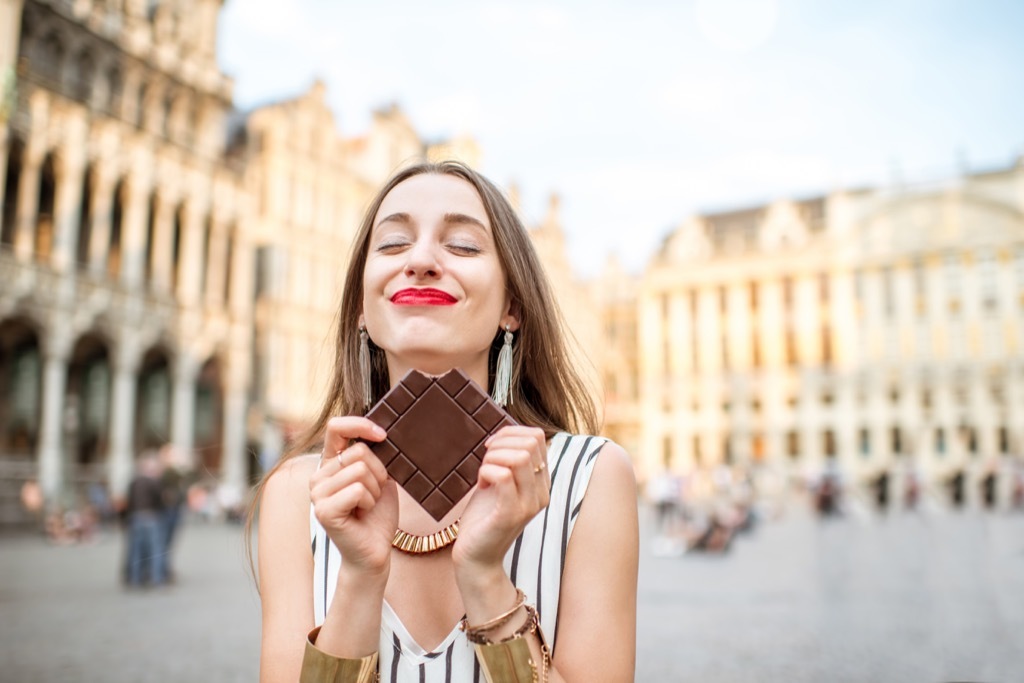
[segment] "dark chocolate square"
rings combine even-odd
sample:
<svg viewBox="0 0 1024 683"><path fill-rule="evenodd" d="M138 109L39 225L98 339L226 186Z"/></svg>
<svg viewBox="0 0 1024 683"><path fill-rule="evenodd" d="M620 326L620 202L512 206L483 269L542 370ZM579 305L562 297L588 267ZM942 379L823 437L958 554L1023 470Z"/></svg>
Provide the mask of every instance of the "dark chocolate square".
<svg viewBox="0 0 1024 683"><path fill-rule="evenodd" d="M368 444L385 465L390 475L437 520L441 520L475 483L485 450L482 443L499 428L516 422L461 370L454 369L439 377L430 377L413 369L367 413L367 417L389 432L384 442Z"/></svg>

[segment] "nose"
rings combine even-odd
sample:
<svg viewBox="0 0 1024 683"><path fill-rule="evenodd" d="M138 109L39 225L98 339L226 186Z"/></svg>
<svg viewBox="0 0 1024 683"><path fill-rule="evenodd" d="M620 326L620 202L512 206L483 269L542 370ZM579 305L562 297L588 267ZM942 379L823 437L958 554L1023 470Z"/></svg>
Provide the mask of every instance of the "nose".
<svg viewBox="0 0 1024 683"><path fill-rule="evenodd" d="M405 268L405 273L408 277L417 278L434 278L439 277L442 271L440 264L436 247L426 240L418 240L407 252L407 262Z"/></svg>

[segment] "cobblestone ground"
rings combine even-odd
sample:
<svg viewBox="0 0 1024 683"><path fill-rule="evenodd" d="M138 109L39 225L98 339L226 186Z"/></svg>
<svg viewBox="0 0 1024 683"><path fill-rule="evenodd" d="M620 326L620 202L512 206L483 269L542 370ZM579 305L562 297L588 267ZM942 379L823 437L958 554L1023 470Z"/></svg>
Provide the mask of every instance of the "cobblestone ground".
<svg viewBox="0 0 1024 683"><path fill-rule="evenodd" d="M792 504L786 514L739 538L726 556L657 557L645 513L639 598L637 681L875 681L1022 681L1024 671L1024 515L932 512L922 517L898 512L887 517L818 521ZM157 591L124 591L117 580L122 544L119 534L109 534L92 545L57 547L26 537L0 539L0 681L24 683L64 681L118 683L207 681L221 683L258 679L259 601L245 572L239 527L192 522L183 529L177 559L177 584Z"/></svg>

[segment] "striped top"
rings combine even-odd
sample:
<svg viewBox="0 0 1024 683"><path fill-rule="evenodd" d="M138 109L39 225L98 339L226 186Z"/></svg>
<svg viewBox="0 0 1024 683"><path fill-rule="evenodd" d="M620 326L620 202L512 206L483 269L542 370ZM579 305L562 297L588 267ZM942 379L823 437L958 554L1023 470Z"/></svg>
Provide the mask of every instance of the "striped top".
<svg viewBox="0 0 1024 683"><path fill-rule="evenodd" d="M552 486L549 505L532 520L509 550L504 561L505 569L514 584L526 594L528 602L537 608L545 636L554 653L556 646L560 586L568 542L581 507L598 453L607 441L601 437L557 433L552 439L547 454ZM383 604L379 653L379 669L382 682L437 683L483 682L484 678L472 646L456 625L434 651L427 652L415 642L386 600ZM342 558L311 511L311 534L314 557L314 605L316 625L321 625L334 594L338 569Z"/></svg>

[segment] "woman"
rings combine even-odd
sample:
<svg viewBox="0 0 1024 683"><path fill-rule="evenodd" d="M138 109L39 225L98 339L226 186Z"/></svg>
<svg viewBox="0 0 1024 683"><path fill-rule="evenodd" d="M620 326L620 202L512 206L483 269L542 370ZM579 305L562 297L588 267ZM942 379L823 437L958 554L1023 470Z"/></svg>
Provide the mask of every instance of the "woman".
<svg viewBox="0 0 1024 683"><path fill-rule="evenodd" d="M320 454L287 457L266 476L259 489L258 561L263 612L261 681L375 681L398 681L632 681L634 668L638 540L635 483L629 460L619 446L600 438L567 433L596 430L595 410L568 359L557 311L529 238L507 200L492 183L464 165L447 162L412 166L394 176L371 203L357 236L340 307L335 366L328 399L296 453L323 444ZM497 374L511 375L505 408L520 425L503 427L490 438L476 486L438 522L389 477L367 443L384 440L384 431L360 415L411 369L436 376L458 367L486 390ZM458 534L454 543L432 552L412 554L392 546L397 530L424 537L450 528Z"/></svg>

